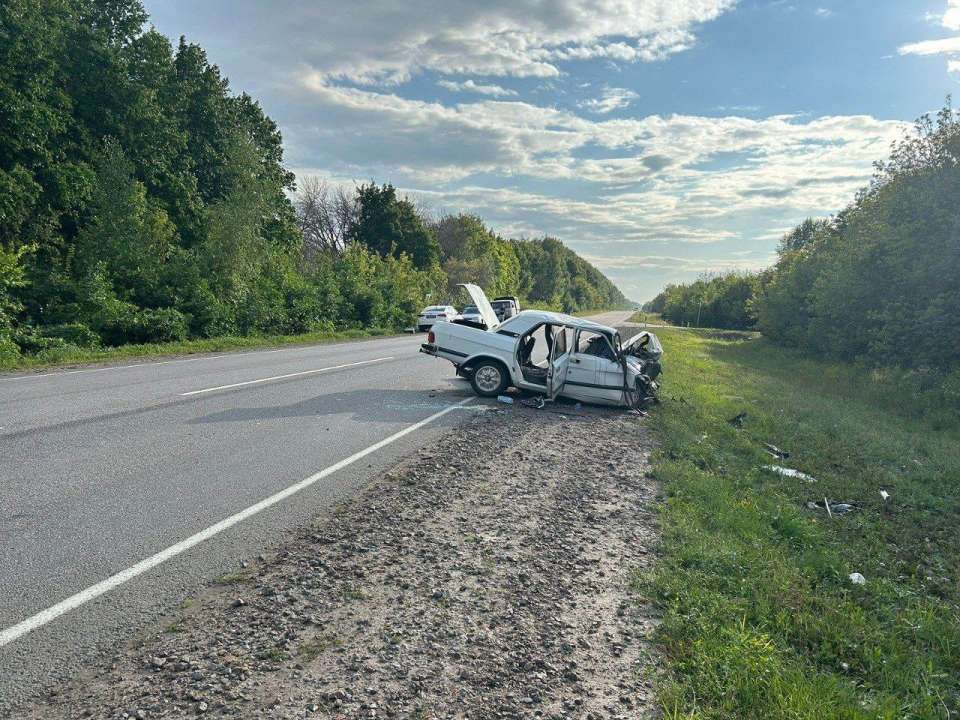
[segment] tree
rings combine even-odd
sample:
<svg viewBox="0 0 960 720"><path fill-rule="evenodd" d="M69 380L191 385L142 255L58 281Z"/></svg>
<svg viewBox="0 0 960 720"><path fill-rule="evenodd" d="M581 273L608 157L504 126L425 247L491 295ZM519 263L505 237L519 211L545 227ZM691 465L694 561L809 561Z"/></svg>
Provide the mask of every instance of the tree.
<svg viewBox="0 0 960 720"><path fill-rule="evenodd" d="M358 187L356 196L357 206L356 219L348 234L350 240L362 244L383 256L389 255L399 257L404 254L408 255L418 269L434 268L439 264L440 252L436 237L417 214L414 206L410 201L397 199L394 187L389 184L379 186L372 184Z"/></svg>
<svg viewBox="0 0 960 720"><path fill-rule="evenodd" d="M307 177L301 183L294 202L299 227L304 239L304 253L312 259L319 253L341 253L346 247L350 230L357 223L357 204L352 196L339 186L332 188L326 182L315 177Z"/></svg>

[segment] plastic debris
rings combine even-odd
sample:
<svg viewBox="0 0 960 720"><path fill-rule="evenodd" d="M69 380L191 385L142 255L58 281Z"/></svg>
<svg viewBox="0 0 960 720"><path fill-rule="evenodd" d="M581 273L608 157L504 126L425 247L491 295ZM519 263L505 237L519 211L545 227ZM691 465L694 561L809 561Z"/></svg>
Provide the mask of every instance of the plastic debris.
<svg viewBox="0 0 960 720"><path fill-rule="evenodd" d="M765 465L763 469L780 475L786 477L796 478L811 483L816 482L815 478L798 470L775 465Z"/></svg>
<svg viewBox="0 0 960 720"><path fill-rule="evenodd" d="M781 449L776 446L769 443L764 443L766 452L776 459L786 459L790 457L790 453L787 451Z"/></svg>
<svg viewBox="0 0 960 720"><path fill-rule="evenodd" d="M808 501L806 505L809 510L826 510L830 516L841 516L860 509L856 504L849 502L831 502L825 496L822 503L810 501Z"/></svg>
<svg viewBox="0 0 960 720"><path fill-rule="evenodd" d="M497 397L498 402L505 404L513 404L514 400L510 397L503 395Z"/></svg>
<svg viewBox="0 0 960 720"><path fill-rule="evenodd" d="M890 495L887 491L880 489L880 494L883 500L887 501L890 496Z"/></svg>
<svg viewBox="0 0 960 720"><path fill-rule="evenodd" d="M848 576L851 583L858 585L866 585L866 580L864 576L858 572L854 572Z"/></svg>

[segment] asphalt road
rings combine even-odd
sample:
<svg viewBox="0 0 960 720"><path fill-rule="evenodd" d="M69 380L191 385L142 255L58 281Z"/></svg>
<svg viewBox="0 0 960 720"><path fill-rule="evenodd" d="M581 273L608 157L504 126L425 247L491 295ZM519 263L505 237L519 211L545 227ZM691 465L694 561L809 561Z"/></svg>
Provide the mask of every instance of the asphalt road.
<svg viewBox="0 0 960 720"><path fill-rule="evenodd" d="M420 335L341 344L240 353L0 378L0 717L23 698L75 673L90 658L129 637L214 578L233 571L281 538L284 532L335 506L408 451L429 443L471 411L471 402L380 448L375 445L473 395L467 383L454 378L450 364L418 353ZM310 486L168 558L163 555L183 541L324 470ZM157 556L164 561L123 582L115 576ZM42 613L73 596L75 607L48 622ZM88 599L74 596L99 585L99 595ZM344 468L335 464L374 448Z"/></svg>
<svg viewBox="0 0 960 720"><path fill-rule="evenodd" d="M598 323L612 327L616 327L625 323L629 317L633 315L635 311L611 311L591 316L588 319Z"/></svg>

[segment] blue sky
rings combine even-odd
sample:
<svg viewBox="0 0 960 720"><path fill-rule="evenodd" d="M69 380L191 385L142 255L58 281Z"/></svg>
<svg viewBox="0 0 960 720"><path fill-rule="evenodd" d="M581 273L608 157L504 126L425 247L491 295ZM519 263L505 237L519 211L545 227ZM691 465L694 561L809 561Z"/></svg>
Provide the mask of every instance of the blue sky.
<svg viewBox="0 0 960 720"><path fill-rule="evenodd" d="M596 264L634 300L647 300L668 283L693 280L703 272L759 269L771 263L780 235L805 217L834 214L867 182L873 165L916 116L938 109L960 80L960 0L533 0L359 1L349 4L303 0L146 0L153 22L162 33L200 43L230 79L232 87L255 95L284 132L287 164L301 177L315 175L336 183L389 181L436 211L475 211L506 237L554 235Z"/></svg>

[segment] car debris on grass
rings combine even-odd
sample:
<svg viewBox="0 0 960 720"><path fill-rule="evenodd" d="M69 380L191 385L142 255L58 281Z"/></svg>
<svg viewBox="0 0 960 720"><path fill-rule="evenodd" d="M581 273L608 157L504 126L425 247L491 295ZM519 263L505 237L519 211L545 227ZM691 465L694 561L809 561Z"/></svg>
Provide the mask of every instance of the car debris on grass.
<svg viewBox="0 0 960 720"><path fill-rule="evenodd" d="M816 482L816 478L806 473L795 469L776 465L764 465L763 469L770 472L786 477L798 479L811 483Z"/></svg>

